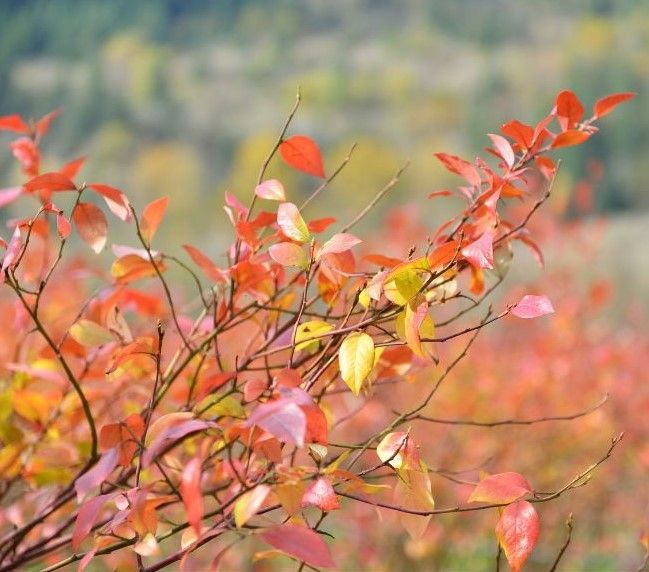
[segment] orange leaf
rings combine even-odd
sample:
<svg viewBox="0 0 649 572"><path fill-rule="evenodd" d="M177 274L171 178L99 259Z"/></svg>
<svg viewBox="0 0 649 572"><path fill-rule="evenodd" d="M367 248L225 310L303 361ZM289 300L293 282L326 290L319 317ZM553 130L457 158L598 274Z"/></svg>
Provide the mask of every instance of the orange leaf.
<svg viewBox="0 0 649 572"><path fill-rule="evenodd" d="M562 131L566 131L573 128L582 118L585 109L573 91L566 90L559 93L556 100L556 107L555 109Z"/></svg>
<svg viewBox="0 0 649 572"><path fill-rule="evenodd" d="M116 216L125 222L129 221L131 216L130 203L123 192L111 186L97 183L92 183L87 186L102 196L111 212Z"/></svg>
<svg viewBox="0 0 649 572"><path fill-rule="evenodd" d="M91 203L85 203L79 202L73 212L72 217L80 237L86 242L95 253L100 253L106 244L108 229L106 218L102 211L95 205Z"/></svg>
<svg viewBox="0 0 649 572"><path fill-rule="evenodd" d="M586 132L573 129L571 129L560 134L555 138L552 144L552 148L571 146L578 145L586 141L590 136L590 134Z"/></svg>
<svg viewBox="0 0 649 572"><path fill-rule="evenodd" d="M297 135L284 140L280 145L279 150L281 158L290 166L313 176L324 178L325 176L323 162L320 151L316 143L309 137L302 135Z"/></svg>
<svg viewBox="0 0 649 572"><path fill-rule="evenodd" d="M23 185L26 192L32 192L44 190L49 191L68 191L77 189L75 183L62 173L56 172L49 172L35 177Z"/></svg>
<svg viewBox="0 0 649 572"><path fill-rule="evenodd" d="M618 105L623 102L633 98L637 95L635 92L621 92L623 93L612 94L598 100L594 106L594 118L601 118L609 113Z"/></svg>
<svg viewBox="0 0 649 572"><path fill-rule="evenodd" d="M201 533L201 522L204 513L204 509L201 486L201 472L202 464L200 458L194 458L185 465L182 474L180 488L181 496L186 510L188 523L192 526L199 536Z"/></svg>
<svg viewBox="0 0 649 572"><path fill-rule="evenodd" d="M169 201L169 197L165 196L151 202L144 208L142 216L142 234L145 240L150 243L160 224L167 208Z"/></svg>

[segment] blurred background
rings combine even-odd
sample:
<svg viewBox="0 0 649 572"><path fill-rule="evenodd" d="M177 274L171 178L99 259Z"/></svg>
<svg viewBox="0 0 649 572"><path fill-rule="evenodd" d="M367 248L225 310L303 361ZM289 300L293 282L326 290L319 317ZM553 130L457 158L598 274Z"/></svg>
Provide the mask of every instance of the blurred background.
<svg viewBox="0 0 649 572"><path fill-rule="evenodd" d="M407 250L414 219L432 228L460 208L454 199L426 200L427 193L458 182L440 167L432 153L442 151L473 157L489 143L486 136L512 117L534 124L550 110L558 90L573 89L589 109L597 98L616 91L638 91L638 97L601 121L602 133L577 149L561 149L564 161L548 211L555 216L539 222L548 261L543 284L529 254L513 283L542 288L557 303L558 320L517 329L512 339L511 323L481 343L482 367L468 365L459 372L458 383L440 395L440 411L463 411L466 418L524 417L578 411L610 391L612 404L602 413L569 426L502 432L431 430L437 444L428 453L441 466L458 468L457 451L471 441L472 449L461 458L465 467L492 454L500 455L490 469L537 471L533 484L552 486L595 460L615 432L627 430L626 450L587 486L543 515L545 529L531 569L546 570L563 538L562 519L574 509L578 528L566 570L632 570L643 558L638 540L647 504L646 472L649 468L649 385L644 364L649 346L645 317L649 304L649 255L645 246L649 222L649 3L645 0L313 0L156 0L0 0L0 115L18 113L34 119L60 106L64 110L45 142L46 166L56 169L72 158L89 155L80 178L120 186L139 208L163 194L172 197L171 209L157 238L163 247L179 251L179 244L189 242L205 248L216 260L232 236L222 205L225 190L249 201L259 166L270 149L301 85L303 104L290 132L314 136L323 150L328 173L358 144L351 162L314 207L311 216L335 214L343 223L354 215L408 158L412 161L401 182L364 227ZM416 544L381 530L373 513L350 524L354 530L341 555L368 569L493 569L493 518L434 521L425 539ZM290 201L301 202L319 183L274 161L268 175L283 180ZM8 151L0 155L0 187L23 181ZM378 225L392 206L412 202L419 206L392 211L389 225ZM507 403L502 398L503 382L510 382Z"/></svg>

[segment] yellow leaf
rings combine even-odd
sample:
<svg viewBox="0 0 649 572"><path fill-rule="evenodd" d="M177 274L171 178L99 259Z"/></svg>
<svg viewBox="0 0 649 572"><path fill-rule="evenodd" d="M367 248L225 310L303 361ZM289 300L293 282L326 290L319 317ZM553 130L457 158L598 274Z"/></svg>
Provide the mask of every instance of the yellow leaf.
<svg viewBox="0 0 649 572"><path fill-rule="evenodd" d="M339 353L339 364L341 377L350 388L355 395L359 394L362 387L363 383L372 370L374 363L375 350L373 340L368 334L362 333L351 333L342 343Z"/></svg>
<svg viewBox="0 0 649 572"><path fill-rule="evenodd" d="M29 420L44 425L47 423L50 413L57 404L59 400L54 394L44 394L31 390L25 389L23 390L14 390L12 397L12 405L16 413Z"/></svg>
<svg viewBox="0 0 649 572"><path fill-rule="evenodd" d="M271 489L268 485L261 484L243 494L236 502L234 508L234 515L235 523L238 528L242 527L250 518L256 514L263 504Z"/></svg>
<svg viewBox="0 0 649 572"><path fill-rule="evenodd" d="M407 269L395 275L395 277L386 279L383 289L385 295L387 299L396 304L402 306L419 293L424 284L423 280L416 272L411 269Z"/></svg>
<svg viewBox="0 0 649 572"><path fill-rule="evenodd" d="M81 319L70 327L69 333L71 337L80 344L87 347L99 346L114 341L114 338L110 331L95 322L85 319Z"/></svg>
<svg viewBox="0 0 649 572"><path fill-rule="evenodd" d="M321 339L316 337L327 333L333 329L333 326L321 320L312 320L301 324L298 326L295 337L296 347L296 351L305 350L316 350Z"/></svg>
<svg viewBox="0 0 649 572"><path fill-rule="evenodd" d="M275 493L277 494L280 503L289 516L293 516L299 513L301 509L301 501L306 488L304 481L297 480L293 481L289 481L279 484L275 487Z"/></svg>

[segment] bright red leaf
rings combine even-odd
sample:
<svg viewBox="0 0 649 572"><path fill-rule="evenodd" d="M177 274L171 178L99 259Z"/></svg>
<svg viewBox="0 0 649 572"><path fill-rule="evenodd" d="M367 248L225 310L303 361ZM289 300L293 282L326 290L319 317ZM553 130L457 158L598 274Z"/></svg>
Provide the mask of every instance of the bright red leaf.
<svg viewBox="0 0 649 572"><path fill-rule="evenodd" d="M198 536L201 534L201 522L204 512L204 508L201 485L201 474L202 464L200 458L194 457L184 466L181 477L180 491L184 506L186 511L188 523L192 526Z"/></svg>
<svg viewBox="0 0 649 572"><path fill-rule="evenodd" d="M322 157L319 149L316 143L309 137L302 135L295 135L283 141L280 145L279 150L281 158L290 166L296 169L317 177L324 178L325 174Z"/></svg>
<svg viewBox="0 0 649 572"><path fill-rule="evenodd" d="M623 93L612 94L600 99L595 103L593 113L595 118L601 118L609 113L618 105L623 102L633 98L637 95L635 92L621 92Z"/></svg>
<svg viewBox="0 0 649 572"><path fill-rule="evenodd" d="M143 210L141 228L142 235L146 241L150 244L162 220L168 206L169 198L165 196L155 200L148 204Z"/></svg>

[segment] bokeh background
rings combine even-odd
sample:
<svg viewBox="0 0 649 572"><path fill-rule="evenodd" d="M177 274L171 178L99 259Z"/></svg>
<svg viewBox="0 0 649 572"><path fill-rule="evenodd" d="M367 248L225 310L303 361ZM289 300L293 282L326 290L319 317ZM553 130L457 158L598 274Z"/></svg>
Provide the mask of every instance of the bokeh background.
<svg viewBox="0 0 649 572"><path fill-rule="evenodd" d="M439 411L458 411L469 417L529 416L576 411L609 391L612 401L606 412L568 426L528 431L431 430L430 456L441 466L462 468L496 454L498 462L490 469L537 471L535 483L556 483L593 460L616 431L627 430L627 444L617 461L597 474L598 480L543 515L545 526L532 566L545 571L563 538L562 519L574 509L578 527L565 570L632 570L643 559L639 539L647 503L649 381L644 364L649 348L645 316L649 305L649 255L645 244L649 225L649 2L643 0L259 0L0 0L0 115L14 113L36 118L59 106L64 110L45 142L46 163L55 168L79 155L89 155L81 177L122 187L139 207L162 194L173 202L159 238L166 249L188 242L206 248L217 260L231 233L222 208L224 191L249 199L260 164L272 145L300 86L304 101L291 132L309 134L321 144L328 171L340 163L354 143L358 145L351 162L314 207L313 213L351 218L408 158L412 161L401 182L364 227L375 234L407 248L414 220L432 226L457 210L458 204L424 199L429 192L456 183L432 156L437 150L473 157L489 143L486 134L513 117L533 123L546 114L560 89L573 89L588 107L600 96L617 91L638 91L638 97L602 121L602 134L577 149L561 150L565 158L549 209L554 217L539 224L549 256L543 289L555 300L561 317L544 325L496 331L479 350L484 360L459 372L457 383L440 395ZM413 544L365 513L340 556L368 569L493 569L492 515L476 520L439 519L422 541ZM269 174L282 180L295 203L318 184L273 161ZM15 184L22 178L8 152L0 154L0 187ZM540 275L528 256L516 278L532 285ZM417 201L417 209L393 211L389 226L379 222L392 206ZM5 219L18 213L4 208Z"/></svg>

